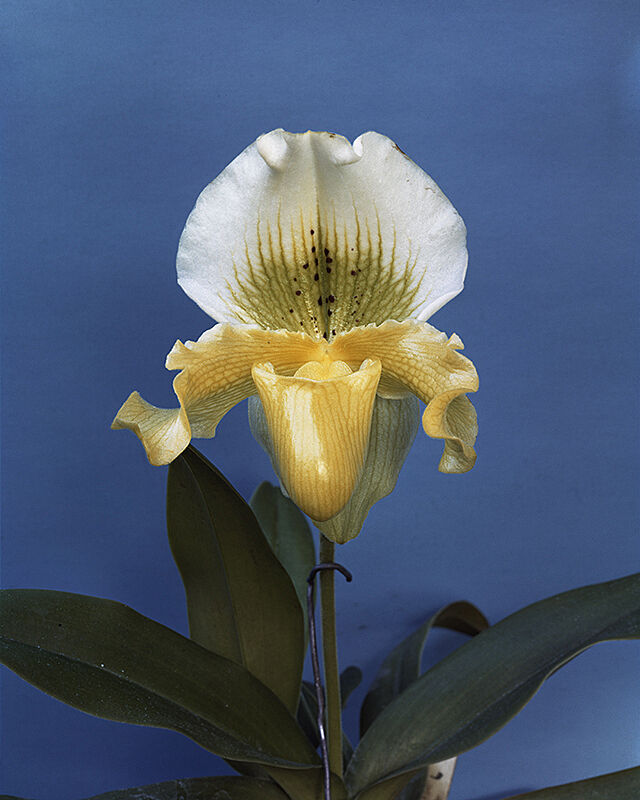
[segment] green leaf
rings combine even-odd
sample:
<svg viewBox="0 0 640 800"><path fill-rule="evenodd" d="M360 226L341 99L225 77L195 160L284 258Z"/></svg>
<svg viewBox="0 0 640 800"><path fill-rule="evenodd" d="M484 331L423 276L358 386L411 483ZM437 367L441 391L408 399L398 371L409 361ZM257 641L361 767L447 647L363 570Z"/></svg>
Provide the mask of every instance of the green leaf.
<svg viewBox="0 0 640 800"><path fill-rule="evenodd" d="M26 800L26 799L11 795L0 795L0 800Z"/></svg>
<svg viewBox="0 0 640 800"><path fill-rule="evenodd" d="M320 743L320 739L317 721L318 711L318 704L314 685L309 682L303 682L298 713L298 723L307 736L313 747L317 748ZM343 764L347 765L353 753L353 747L343 730L342 740L343 746ZM360 670L356 667L347 667L340 676L342 685L343 681L347 686L352 683L356 675L355 670L362 677Z"/></svg>
<svg viewBox="0 0 640 800"><path fill-rule="evenodd" d="M413 780L418 780L425 771L421 769L399 775L375 784L365 789L362 793L358 794L358 800L396 800L400 797L403 797L403 793L414 787ZM422 800L422 788L421 786L418 794L412 796L412 800Z"/></svg>
<svg viewBox="0 0 640 800"><path fill-rule="evenodd" d="M170 544L185 586L191 637L201 645L242 665L267 686L295 713L300 691L305 647L303 614L292 582L263 534L259 524L249 506L210 462L191 446L169 466L167 500L167 518Z"/></svg>
<svg viewBox="0 0 640 800"><path fill-rule="evenodd" d="M258 486L249 502L259 522L263 532L273 551L287 572L295 588L303 612L306 636L308 630L307 607L307 578L316 563L316 557L313 535L304 515L290 499L284 496L280 489L266 481Z"/></svg>
<svg viewBox="0 0 640 800"><path fill-rule="evenodd" d="M640 796L640 767L633 768L588 779L510 797L504 800L638 800Z"/></svg>
<svg viewBox="0 0 640 800"><path fill-rule="evenodd" d="M344 669L340 675L340 687L342 708L344 709L350 696L358 687L362 681L363 675L361 670L355 666L349 666Z"/></svg>
<svg viewBox="0 0 640 800"><path fill-rule="evenodd" d="M287 795L274 783L258 779L238 777L203 777L170 781L104 793L87 799L90 800L218 800L277 800L287 800Z"/></svg>
<svg viewBox="0 0 640 800"><path fill-rule="evenodd" d="M615 581L584 587L540 601L516 613L467 642L424 674L383 710L364 736L350 763L346 781L353 795L374 784L395 775L450 758L479 744L498 730L526 704L550 673L580 652L600 641L640 637L640 574Z"/></svg>
<svg viewBox="0 0 640 800"><path fill-rule="evenodd" d="M489 624L483 614L473 605L465 601L460 601L449 604L441 609L398 645L383 662L362 705L360 720L360 729L362 737L383 709L415 681L420 677L423 652L427 637L433 627L443 627L473 636L487 628Z"/></svg>
<svg viewBox="0 0 640 800"><path fill-rule="evenodd" d="M121 604L112 601L61 592L37 590L5 590L0 593L0 660L22 677L62 701L93 715L123 722L172 729L189 737L205 748L224 757L270 765L304 768L318 764L318 757L288 710L275 695L243 667L210 651Z"/></svg>
<svg viewBox="0 0 640 800"><path fill-rule="evenodd" d="M317 722L317 714L318 708L314 685L307 681L303 681L297 715L297 719L299 724L314 748L319 746L320 740Z"/></svg>
<svg viewBox="0 0 640 800"><path fill-rule="evenodd" d="M441 609L398 645L383 662L363 703L360 720L362 736L385 707L420 676L423 653L427 638L433 627L442 627L470 635L475 635L489 627L489 623L477 607L465 601L460 601L449 604ZM397 796L397 800L420 800L426 791L429 779L429 769L423 769Z"/></svg>
<svg viewBox="0 0 640 800"><path fill-rule="evenodd" d="M269 766L268 771L272 778L277 781L292 800L324 800L323 781L323 772L321 767L305 770L295 770ZM342 780L331 772L331 800L347 800L346 788Z"/></svg>

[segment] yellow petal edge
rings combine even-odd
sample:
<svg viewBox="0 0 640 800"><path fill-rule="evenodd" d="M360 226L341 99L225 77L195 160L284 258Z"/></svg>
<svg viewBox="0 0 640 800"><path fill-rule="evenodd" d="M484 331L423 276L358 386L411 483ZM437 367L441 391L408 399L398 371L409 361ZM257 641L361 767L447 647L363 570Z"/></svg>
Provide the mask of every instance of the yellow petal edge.
<svg viewBox="0 0 640 800"><path fill-rule="evenodd" d="M250 370L257 361L270 361L282 374L293 374L300 364L321 356L323 343L317 342L303 333L263 330L255 326L236 324L219 324L204 333L197 342L176 343L166 359L166 368L181 370L172 383L180 405L179 409L161 409L150 404L134 391L119 410L112 424L112 429L129 429L137 435L145 448L149 461L154 465L168 464L184 450L192 437L213 438L218 424L226 412L256 391Z"/></svg>

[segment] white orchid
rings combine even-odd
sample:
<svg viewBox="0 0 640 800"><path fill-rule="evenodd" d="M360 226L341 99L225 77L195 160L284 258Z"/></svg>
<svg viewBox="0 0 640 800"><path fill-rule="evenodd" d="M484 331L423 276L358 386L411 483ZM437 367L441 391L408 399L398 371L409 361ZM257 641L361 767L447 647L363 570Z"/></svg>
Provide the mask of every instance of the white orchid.
<svg viewBox="0 0 640 800"><path fill-rule="evenodd" d="M182 234L177 257L178 281L187 294L218 323L195 342L176 342L166 361L167 369L180 370L173 383L180 407L170 410L153 407L134 392L119 410L112 427L132 429L140 438L152 464L168 464L186 448L192 437L212 437L224 413L249 396L251 429L269 453L284 490L316 522L327 537L341 543L357 535L372 504L391 491L417 429L418 399L427 404L422 419L426 434L446 441L440 471L465 472L473 466L477 416L465 393L476 391L479 382L473 364L458 352L463 344L455 334L448 338L425 321L462 289L467 262L465 224L437 185L388 138L370 131L353 142L332 133L292 134L278 129L256 139L201 193Z"/></svg>

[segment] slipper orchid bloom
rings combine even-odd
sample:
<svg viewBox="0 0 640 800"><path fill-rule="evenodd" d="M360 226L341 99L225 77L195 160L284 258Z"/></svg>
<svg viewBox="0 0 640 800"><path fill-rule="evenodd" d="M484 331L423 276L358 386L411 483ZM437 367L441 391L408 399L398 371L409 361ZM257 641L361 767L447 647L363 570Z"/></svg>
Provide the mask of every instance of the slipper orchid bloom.
<svg viewBox="0 0 640 800"><path fill-rule="evenodd" d="M122 406L111 427L131 429L140 437L152 464L168 464L186 448L192 437L212 437L224 413L248 396L251 428L270 456L284 490L330 539L341 543L357 535L372 504L391 491L418 427L418 399L427 405L421 421L427 435L445 440L441 472L465 472L473 467L477 417L465 393L476 391L479 383L474 365L459 352L463 344L455 334L449 338L425 322L431 315L462 290L467 261L465 224L437 185L388 138L370 131L353 142L332 133L292 134L276 129L251 144L201 193L181 235L177 259L178 282L187 294L218 323L195 342L177 341L166 360L166 368L180 371L172 383L180 408L156 409L135 391Z"/></svg>

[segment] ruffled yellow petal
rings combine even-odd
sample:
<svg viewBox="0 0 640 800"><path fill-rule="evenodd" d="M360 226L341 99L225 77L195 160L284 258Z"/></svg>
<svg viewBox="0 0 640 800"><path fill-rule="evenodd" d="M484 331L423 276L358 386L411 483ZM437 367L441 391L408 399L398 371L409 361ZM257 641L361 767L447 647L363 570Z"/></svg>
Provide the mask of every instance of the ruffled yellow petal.
<svg viewBox="0 0 640 800"><path fill-rule="evenodd" d="M192 436L205 438L214 436L216 427L223 415L235 405L256 391L250 371L256 362L268 360L284 375L293 374L298 367L311 359L323 357L323 345L303 333L263 330L253 326L221 324L204 333L197 342L176 342L166 361L167 368L181 370L172 383L180 405L179 409L162 409L149 404L135 391L122 406L112 425L113 429L129 428L141 439L152 465L167 464L186 448Z"/></svg>
<svg viewBox="0 0 640 800"><path fill-rule="evenodd" d="M128 429L134 432L142 442L150 462L154 465L168 464L187 447L191 438L191 431L187 415L183 407L176 409L164 409L155 407L143 399L138 392L133 392L119 410L111 426L112 429Z"/></svg>
<svg viewBox="0 0 640 800"><path fill-rule="evenodd" d="M459 352L463 344L455 334L449 338L426 323L407 320L403 322L388 321L379 326L372 325L353 329L335 339L330 346L332 358L341 359L352 367L366 357L380 360L383 369L378 393L388 397L400 397L408 391L415 395L427 405L423 417L423 428L430 437L445 439L445 451L439 466L442 472L464 472L470 470L476 460L473 446L477 433L477 423L473 407L464 394L478 390L478 377L474 365Z"/></svg>
<svg viewBox="0 0 640 800"><path fill-rule="evenodd" d="M347 505L362 471L368 444L374 402L381 369L380 362L365 359L358 370L353 372L342 362L318 362L304 365L293 378L277 374L272 364L255 365L252 372L265 415L268 429L267 447L283 487L296 504L314 520L327 520Z"/></svg>
<svg viewBox="0 0 640 800"><path fill-rule="evenodd" d="M395 486L401 468L417 433L419 418L418 400L411 395L405 399L395 400L376 397L366 458L360 478L348 503L338 514L324 522L316 522L317 526L326 538L338 543L343 544L358 535L371 508L377 501L390 494Z"/></svg>
<svg viewBox="0 0 640 800"><path fill-rule="evenodd" d="M475 465L476 455L473 445L478 433L477 417L474 407L466 396L445 392L435 398L426 408L423 417L423 426L426 433L433 438L441 438L445 440L445 448L439 466L440 471L446 473L460 473L469 471Z"/></svg>

